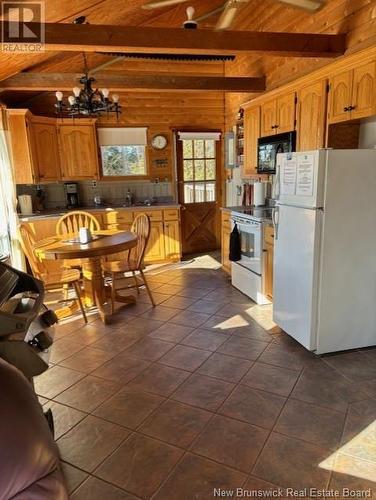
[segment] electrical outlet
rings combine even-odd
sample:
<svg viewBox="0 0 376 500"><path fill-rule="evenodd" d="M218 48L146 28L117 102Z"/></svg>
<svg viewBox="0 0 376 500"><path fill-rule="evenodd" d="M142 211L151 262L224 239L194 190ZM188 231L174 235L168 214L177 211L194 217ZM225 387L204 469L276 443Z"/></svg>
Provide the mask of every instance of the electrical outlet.
<svg viewBox="0 0 376 500"><path fill-rule="evenodd" d="M94 190L97 186L97 181L96 180L92 180L92 187Z"/></svg>

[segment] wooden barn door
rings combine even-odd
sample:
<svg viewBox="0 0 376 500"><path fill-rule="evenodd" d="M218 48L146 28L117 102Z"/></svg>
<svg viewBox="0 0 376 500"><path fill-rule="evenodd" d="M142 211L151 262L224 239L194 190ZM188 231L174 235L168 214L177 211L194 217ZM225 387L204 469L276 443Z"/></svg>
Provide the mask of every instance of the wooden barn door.
<svg viewBox="0 0 376 500"><path fill-rule="evenodd" d="M221 185L220 180L220 169L221 147L220 141L212 139L202 139L198 138L181 140L177 139L177 169L179 202L182 206L182 248L183 254L188 254L212 251L219 247L219 203Z"/></svg>

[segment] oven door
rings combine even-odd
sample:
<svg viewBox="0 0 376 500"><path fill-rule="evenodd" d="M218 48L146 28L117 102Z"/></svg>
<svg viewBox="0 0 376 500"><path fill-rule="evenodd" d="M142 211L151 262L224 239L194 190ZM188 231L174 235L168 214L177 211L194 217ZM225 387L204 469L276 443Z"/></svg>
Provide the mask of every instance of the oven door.
<svg viewBox="0 0 376 500"><path fill-rule="evenodd" d="M240 234L241 250L241 260L237 262L239 264L257 274L261 277L262 267L262 223L241 218L233 217L232 220L232 228L236 222Z"/></svg>

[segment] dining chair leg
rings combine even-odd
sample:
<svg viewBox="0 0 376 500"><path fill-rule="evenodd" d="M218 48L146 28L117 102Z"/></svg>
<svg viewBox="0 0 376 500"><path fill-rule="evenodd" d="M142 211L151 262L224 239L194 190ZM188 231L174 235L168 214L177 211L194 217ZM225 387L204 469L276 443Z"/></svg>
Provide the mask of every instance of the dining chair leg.
<svg viewBox="0 0 376 500"><path fill-rule="evenodd" d="M76 294L80 309L84 319L85 323L87 323L88 322L85 310L82 302L81 295L80 287L78 282L76 281L77 282L73 282L73 284Z"/></svg>
<svg viewBox="0 0 376 500"><path fill-rule="evenodd" d="M144 283L148 294L150 299L153 306L154 307L156 306L150 289L145 276L142 270L140 270L140 273L142 277Z"/></svg>
<svg viewBox="0 0 376 500"><path fill-rule="evenodd" d="M132 273L135 283L138 295L139 293L140 295L139 283L137 279L137 277L135 271L132 271Z"/></svg>
<svg viewBox="0 0 376 500"><path fill-rule="evenodd" d="M112 273L111 276L111 314L114 314L115 310L115 298L116 294L115 281L115 273Z"/></svg>
<svg viewBox="0 0 376 500"><path fill-rule="evenodd" d="M63 297L64 301L67 301L69 297L69 286L68 284L64 284L63 287Z"/></svg>

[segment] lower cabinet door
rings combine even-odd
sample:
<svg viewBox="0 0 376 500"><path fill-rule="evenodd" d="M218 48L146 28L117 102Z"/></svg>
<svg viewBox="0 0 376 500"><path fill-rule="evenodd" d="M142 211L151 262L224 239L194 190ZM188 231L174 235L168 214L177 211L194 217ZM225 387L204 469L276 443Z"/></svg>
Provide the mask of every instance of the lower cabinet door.
<svg viewBox="0 0 376 500"><path fill-rule="evenodd" d="M231 229L223 224L222 229L222 240L221 244L222 252L222 266L225 271L229 273L231 272L231 263L229 259L229 255L230 239Z"/></svg>
<svg viewBox="0 0 376 500"><path fill-rule="evenodd" d="M151 222L151 227L149 241L146 250L144 259L146 263L156 262L161 261L165 259L164 229L164 225L163 222Z"/></svg>
<svg viewBox="0 0 376 500"><path fill-rule="evenodd" d="M164 227L165 257L166 259L171 260L180 260L181 255L180 240L180 224L178 220L172 221L165 222Z"/></svg>

